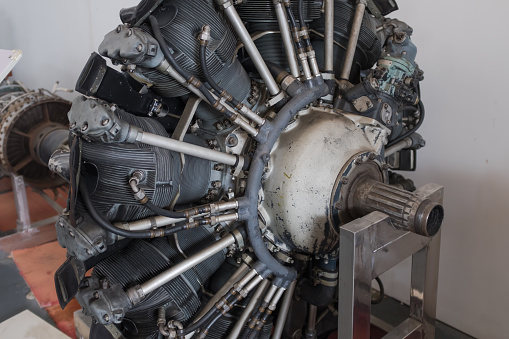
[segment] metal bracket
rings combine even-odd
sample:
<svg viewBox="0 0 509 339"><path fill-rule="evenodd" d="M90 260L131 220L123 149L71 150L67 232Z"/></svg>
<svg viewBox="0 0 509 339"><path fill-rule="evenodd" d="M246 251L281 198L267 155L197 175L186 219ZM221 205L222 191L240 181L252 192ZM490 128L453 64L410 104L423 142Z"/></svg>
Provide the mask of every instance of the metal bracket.
<svg viewBox="0 0 509 339"><path fill-rule="evenodd" d="M424 237L416 234L395 229L392 225L388 216L379 212L374 212L364 217L357 219L343 226L340 231L339 301L339 306L338 337L343 339L348 338L370 338L371 297L371 284L373 279L396 265L408 257L412 256L410 310L410 317L385 336L384 339L409 338L435 338L435 329L438 273L441 232L431 238ZM428 184L418 189L415 193L436 202L443 203L443 187L435 184Z"/></svg>

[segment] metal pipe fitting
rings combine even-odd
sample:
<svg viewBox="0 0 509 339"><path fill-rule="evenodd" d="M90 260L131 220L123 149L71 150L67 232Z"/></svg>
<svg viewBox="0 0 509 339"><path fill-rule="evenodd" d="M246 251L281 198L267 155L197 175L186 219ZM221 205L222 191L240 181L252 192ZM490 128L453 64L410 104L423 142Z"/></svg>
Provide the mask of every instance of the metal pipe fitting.
<svg viewBox="0 0 509 339"><path fill-rule="evenodd" d="M241 279L241 280L234 284L234 290L238 292L244 288L258 273L253 269Z"/></svg>
<svg viewBox="0 0 509 339"><path fill-rule="evenodd" d="M274 3L276 15L277 17L282 39L286 54L288 63L290 70L291 74L295 77L299 77L300 73L297 61L291 33L288 24L288 19L285 11L281 2L277 0Z"/></svg>
<svg viewBox="0 0 509 339"><path fill-rule="evenodd" d="M314 50L313 50L306 52L309 62L309 63L313 76L320 76L321 74L316 58L316 54Z"/></svg>
<svg viewBox="0 0 509 339"><path fill-rule="evenodd" d="M305 52L298 54L298 58L300 62L303 71L304 77L307 79L305 80L310 80L312 77L312 75L309 63L307 57L307 53Z"/></svg>
<svg viewBox="0 0 509 339"><path fill-rule="evenodd" d="M285 288L279 287L274 296L271 300L268 306L268 310L273 311L275 310L278 303L281 298L286 290Z"/></svg>
<svg viewBox="0 0 509 339"><path fill-rule="evenodd" d="M121 222L113 224L115 227L127 230L134 231L147 230L152 228L156 228L170 225L178 223L186 220L186 218L170 218L162 216L157 216L149 218L131 222Z"/></svg>
<svg viewBox="0 0 509 339"><path fill-rule="evenodd" d="M164 337L168 337L170 336L170 332L165 329L166 321L166 316L165 311L166 313L166 308L164 307L162 307L158 309L158 316L157 323L159 330L159 331Z"/></svg>

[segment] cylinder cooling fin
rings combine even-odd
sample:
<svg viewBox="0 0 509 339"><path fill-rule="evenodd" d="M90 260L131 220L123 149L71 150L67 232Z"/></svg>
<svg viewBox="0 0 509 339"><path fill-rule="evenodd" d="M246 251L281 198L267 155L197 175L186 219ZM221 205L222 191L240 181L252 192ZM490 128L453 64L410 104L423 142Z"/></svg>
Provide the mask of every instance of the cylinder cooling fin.
<svg viewBox="0 0 509 339"><path fill-rule="evenodd" d="M177 153L157 147L149 146L140 143L132 144L104 144L91 142L83 143L82 150L83 161L90 165L97 176L92 197L99 211L103 212L110 221L121 221L136 220L151 215L151 211L139 204L133 196L128 180L134 171L143 169L144 179L141 184L152 201L159 206L167 206L176 195L180 186L181 164L180 159ZM152 119L138 117L124 112L118 111L117 115L122 119L149 132L159 135L168 136L168 134L158 122ZM106 158L110 160L106 162L101 160Z"/></svg>
<svg viewBox="0 0 509 339"><path fill-rule="evenodd" d="M194 229L180 233L173 238L165 239L157 239L152 241L138 240L132 241L122 249L96 265L92 274L92 279L96 279L107 285L118 285L125 288L141 283L170 267L179 263L189 256L203 249L215 241L215 236L205 229ZM142 302L126 312L123 324L125 335L131 338L158 338L157 320L159 308L164 307L167 317L184 323L192 317L201 305L201 299L198 293L212 275L225 260L225 252L219 252L155 291ZM78 301L86 295L86 291L77 294Z"/></svg>

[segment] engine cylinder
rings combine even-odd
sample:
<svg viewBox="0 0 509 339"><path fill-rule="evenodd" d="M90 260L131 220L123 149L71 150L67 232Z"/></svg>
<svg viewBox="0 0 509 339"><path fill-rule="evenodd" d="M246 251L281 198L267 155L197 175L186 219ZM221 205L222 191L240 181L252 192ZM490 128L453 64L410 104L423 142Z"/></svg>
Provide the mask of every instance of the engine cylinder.
<svg viewBox="0 0 509 339"><path fill-rule="evenodd" d="M197 37L205 24L210 26L211 39L208 45L206 55L207 66L211 75L218 84L240 101L244 101L249 96L251 82L246 72L235 57L237 38L229 26L215 10L212 5L202 2L183 0L165 0L153 14L159 21L162 34L176 61L184 69L199 78L203 78L199 57L199 50L200 44ZM165 97L175 97L188 94L189 90L181 85L173 78L160 72L153 68L147 68L139 67L142 76L148 78L153 85L153 90ZM145 24L140 27L151 35L151 28ZM167 12L175 13L168 18Z"/></svg>
<svg viewBox="0 0 509 339"><path fill-rule="evenodd" d="M93 277L97 277L102 280L107 279L109 285L121 285L123 289L143 282L147 279L156 275L171 266L175 265L184 260L186 256L193 254L208 246L215 241L215 236L204 228L197 228L181 232L171 241L165 238L159 238L151 241L139 240L134 240L121 250L96 265L93 272ZM198 293L201 287L219 267L225 261L225 252L223 251L212 256L150 294L141 302L126 312L123 324L129 338L158 338L159 333L157 327L157 311L161 306L166 308L166 317L183 322L188 321L200 306L200 298ZM82 297L79 292L77 298Z"/></svg>

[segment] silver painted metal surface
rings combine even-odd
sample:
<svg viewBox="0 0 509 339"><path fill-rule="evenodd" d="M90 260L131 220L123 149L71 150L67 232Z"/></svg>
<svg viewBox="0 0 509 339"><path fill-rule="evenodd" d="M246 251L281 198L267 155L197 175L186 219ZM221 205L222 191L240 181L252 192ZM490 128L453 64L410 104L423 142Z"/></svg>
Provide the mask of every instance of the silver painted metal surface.
<svg viewBox="0 0 509 339"><path fill-rule="evenodd" d="M408 257L412 255L412 269L410 311L410 318L391 332L385 338L434 338L435 327L438 275L441 232L437 233L433 238L427 238L416 234L395 229L391 224L388 216L380 212L374 212L364 217L357 219L343 226L340 231L339 299L343 301L339 303L338 334L340 338L369 338L370 328L371 302L371 284L372 280ZM435 184L428 184L418 189L415 194L438 203L443 203L443 187Z"/></svg>
<svg viewBox="0 0 509 339"><path fill-rule="evenodd" d="M27 231L31 229L31 224L29 212L29 208L26 194L25 183L23 177L13 174L11 176L12 187L14 195L16 209L18 217L17 220L17 231L20 232Z"/></svg>
<svg viewBox="0 0 509 339"><path fill-rule="evenodd" d="M359 0L357 4L352 27L350 33L349 41L348 43L347 50L342 69L340 79L348 80L350 76L352 66L356 50L361 27L366 6L366 0Z"/></svg>
<svg viewBox="0 0 509 339"><path fill-rule="evenodd" d="M317 306L313 305L309 305L308 307L308 311L307 326L305 332L305 338L307 338L311 339L316 338L316 328Z"/></svg>
<svg viewBox="0 0 509 339"><path fill-rule="evenodd" d="M334 0L325 0L325 26L324 35L325 47L324 54L325 58L324 63L324 69L326 72L333 71L334 57L333 59L334 35Z"/></svg>
<svg viewBox="0 0 509 339"><path fill-rule="evenodd" d="M325 253L333 249L339 239L336 231L331 209L331 203L337 179L358 154L369 152L380 154L387 131L372 119L345 114L340 111L314 108L298 116L281 135L272 152L263 184L264 188L260 212L269 231L266 235L270 238L272 233L278 246L288 245L308 253Z"/></svg>
<svg viewBox="0 0 509 339"><path fill-rule="evenodd" d="M385 149L385 156L387 157L399 151L408 147L412 146L413 142L411 138L408 137L397 143Z"/></svg>
<svg viewBox="0 0 509 339"><path fill-rule="evenodd" d="M231 234L230 233L212 245L198 252L187 259L174 266L144 283L139 286L144 295L147 295L171 280L202 262L211 256L223 250L229 246L235 244L235 237Z"/></svg>
<svg viewBox="0 0 509 339"><path fill-rule="evenodd" d="M224 9L224 10L234 29L237 34L244 45L249 55L252 59L254 64L268 89L271 95L277 95L280 91L280 90L276 82L272 76L265 62L244 25L234 6L231 5Z"/></svg>
<svg viewBox="0 0 509 339"><path fill-rule="evenodd" d="M183 86L187 88L197 96L206 102L208 102L203 94L197 88L190 84L169 64L167 60L163 60L160 65L158 65L156 69L162 73L166 74L172 77L176 80ZM229 111L233 113L237 114L235 109L229 105L223 106ZM210 93L215 99L219 100L222 99L214 93ZM244 119L242 116L239 118Z"/></svg>
<svg viewBox="0 0 509 339"><path fill-rule="evenodd" d="M260 284L242 313L242 314L238 319L234 326L227 337L227 339L236 339L240 334L255 307L260 303L263 294L270 283L271 282L265 278Z"/></svg>
<svg viewBox="0 0 509 339"><path fill-rule="evenodd" d="M275 339L280 339L282 335L284 327L291 305L297 282L295 279L291 284L285 293L280 310L279 311L272 338Z"/></svg>
<svg viewBox="0 0 509 339"><path fill-rule="evenodd" d="M246 274L250 269L250 267L246 263L242 263L239 267L234 273L221 288L220 290L215 293L215 294L203 308L200 312L194 319L198 320L202 317L228 292L238 280Z"/></svg>
<svg viewBox="0 0 509 339"><path fill-rule="evenodd" d="M146 132L139 132L136 138L136 141L147 144L194 156L200 158L215 161L229 165L235 165L237 162L237 156L210 149L184 142Z"/></svg>
<svg viewBox="0 0 509 339"><path fill-rule="evenodd" d="M288 19L285 11L280 0L275 5L275 9L282 38L285 50L287 57L287 59L291 74L295 77L299 77L300 73L296 57L292 36L289 27L288 23Z"/></svg>
<svg viewBox="0 0 509 339"><path fill-rule="evenodd" d="M159 227L171 225L180 222L188 220L184 218L169 218L162 216L156 216L145 219L129 222L122 223L120 222L115 224L116 227L128 230L135 231L147 230L154 227ZM199 215L195 217L199 217Z"/></svg>

